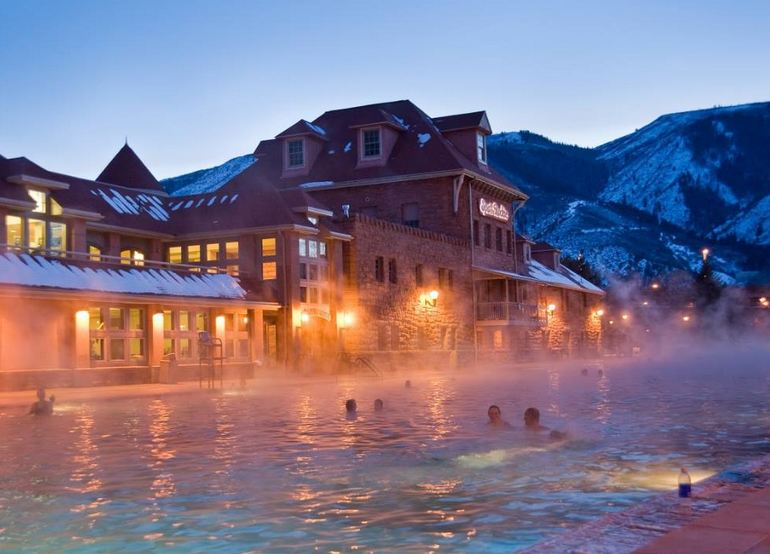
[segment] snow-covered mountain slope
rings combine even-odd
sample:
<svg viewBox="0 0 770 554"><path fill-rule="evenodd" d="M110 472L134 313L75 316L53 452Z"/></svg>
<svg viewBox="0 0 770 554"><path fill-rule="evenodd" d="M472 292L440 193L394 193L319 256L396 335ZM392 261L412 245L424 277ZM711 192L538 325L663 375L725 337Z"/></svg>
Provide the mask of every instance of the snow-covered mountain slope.
<svg viewBox="0 0 770 554"><path fill-rule="evenodd" d="M232 159L218 166L193 172L179 176L161 180L160 183L171 196L179 196L197 194L204 194L214 192L223 186L234 177L242 172L256 162L256 158L251 154L246 154Z"/></svg>
<svg viewBox="0 0 770 554"><path fill-rule="evenodd" d="M629 274L638 272L649 276L675 269L692 270L700 265L700 249L708 244L715 253L712 262L725 281L768 281L770 275L770 102L668 115L631 134L594 149L559 144L530 132L504 133L489 138L490 162L531 196L517 217L521 230L539 240L549 241L573 256L581 252L603 273Z"/></svg>

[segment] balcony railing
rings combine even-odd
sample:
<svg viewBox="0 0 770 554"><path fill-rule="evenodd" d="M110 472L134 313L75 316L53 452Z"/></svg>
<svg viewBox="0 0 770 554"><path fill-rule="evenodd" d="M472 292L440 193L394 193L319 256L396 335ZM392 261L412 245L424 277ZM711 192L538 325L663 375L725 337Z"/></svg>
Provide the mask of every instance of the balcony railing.
<svg viewBox="0 0 770 554"><path fill-rule="evenodd" d="M536 305L511 302L483 302L477 304L477 320L484 321L506 321L524 324L543 324L546 320L546 314L545 309Z"/></svg>
<svg viewBox="0 0 770 554"><path fill-rule="evenodd" d="M42 248L24 247L0 243L0 253L9 252L20 254L40 255L55 258L61 258L89 265L119 267L123 268L130 267L158 268L179 271L184 271L206 273L227 273L227 268L221 267L174 263L145 259L138 260L127 257L112 256L101 254L92 254L84 252L66 251ZM238 274L242 277L248 275L240 270Z"/></svg>

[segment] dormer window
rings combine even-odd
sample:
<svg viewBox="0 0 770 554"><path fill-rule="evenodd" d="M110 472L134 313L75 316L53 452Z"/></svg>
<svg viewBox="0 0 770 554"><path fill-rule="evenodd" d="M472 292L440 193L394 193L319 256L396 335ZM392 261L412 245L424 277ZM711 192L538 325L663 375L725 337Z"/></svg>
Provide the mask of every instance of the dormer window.
<svg viewBox="0 0 770 554"><path fill-rule="evenodd" d="M381 155L382 150L381 143L381 132L379 128L372 129L364 129L362 132L362 159L379 158Z"/></svg>
<svg viewBox="0 0 770 554"><path fill-rule="evenodd" d="M287 164L288 168L296 168L304 166L305 161L304 150L304 139L287 140Z"/></svg>
<svg viewBox="0 0 770 554"><path fill-rule="evenodd" d="M485 164L487 163L487 144L486 140L487 138L485 134L479 132L477 135L477 153L478 161Z"/></svg>

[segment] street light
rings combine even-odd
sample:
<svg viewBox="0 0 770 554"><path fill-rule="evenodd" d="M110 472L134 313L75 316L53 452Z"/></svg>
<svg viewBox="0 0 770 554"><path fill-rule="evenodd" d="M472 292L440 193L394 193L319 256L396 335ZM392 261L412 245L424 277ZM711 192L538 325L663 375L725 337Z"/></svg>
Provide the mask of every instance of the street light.
<svg viewBox="0 0 770 554"><path fill-rule="evenodd" d="M703 248L701 252L703 259L703 260L705 263L710 253L710 250L707 248Z"/></svg>

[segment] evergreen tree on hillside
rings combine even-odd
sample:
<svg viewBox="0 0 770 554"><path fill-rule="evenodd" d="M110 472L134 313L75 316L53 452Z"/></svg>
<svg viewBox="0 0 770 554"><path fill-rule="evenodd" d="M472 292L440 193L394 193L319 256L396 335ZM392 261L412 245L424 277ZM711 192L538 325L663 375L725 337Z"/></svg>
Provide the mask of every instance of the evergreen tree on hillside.
<svg viewBox="0 0 770 554"><path fill-rule="evenodd" d="M561 261L562 264L585 279L596 285L600 285L602 282L602 277L589 263L581 251L576 257L562 256Z"/></svg>
<svg viewBox="0 0 770 554"><path fill-rule="evenodd" d="M703 258L702 266L696 277L696 288L697 302L700 307L707 307L713 304L720 298L722 290L722 284L714 277L712 268L707 253Z"/></svg>

